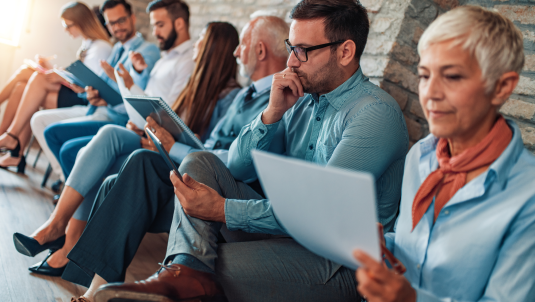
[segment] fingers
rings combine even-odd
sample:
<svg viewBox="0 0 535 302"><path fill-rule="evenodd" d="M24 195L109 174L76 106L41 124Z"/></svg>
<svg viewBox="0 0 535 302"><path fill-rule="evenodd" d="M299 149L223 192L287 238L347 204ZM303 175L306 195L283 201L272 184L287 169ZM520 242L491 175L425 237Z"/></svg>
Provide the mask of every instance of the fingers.
<svg viewBox="0 0 535 302"><path fill-rule="evenodd" d="M192 178L186 173L183 176L183 181L189 188L194 189L198 189L203 185L201 184Z"/></svg>
<svg viewBox="0 0 535 302"><path fill-rule="evenodd" d="M373 279L380 280L386 280L389 276L390 271L385 267L383 266L382 262L378 262L366 253L360 250L356 250L353 254L356 259L360 262L362 269L366 270Z"/></svg>
<svg viewBox="0 0 535 302"><path fill-rule="evenodd" d="M365 297L369 301L373 301L375 297L382 297L383 288L379 282L368 275L370 274L365 270L360 268L356 271L357 285L358 283L357 289L360 294Z"/></svg>
<svg viewBox="0 0 535 302"><path fill-rule="evenodd" d="M295 97L302 97L304 94L302 85L298 77L294 72L288 71L288 69L280 73L275 74L273 84L277 85L282 91L286 88L289 88L292 92Z"/></svg>
<svg viewBox="0 0 535 302"><path fill-rule="evenodd" d="M128 72L122 63L120 63L118 64L119 68L118 72L121 77L124 77L127 73L128 75Z"/></svg>

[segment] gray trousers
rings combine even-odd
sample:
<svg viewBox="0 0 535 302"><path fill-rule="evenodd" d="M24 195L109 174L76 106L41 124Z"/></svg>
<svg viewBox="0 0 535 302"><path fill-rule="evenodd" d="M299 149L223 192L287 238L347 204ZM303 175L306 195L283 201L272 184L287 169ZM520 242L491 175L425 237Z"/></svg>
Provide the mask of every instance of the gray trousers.
<svg viewBox="0 0 535 302"><path fill-rule="evenodd" d="M218 235L222 228L222 223L205 221L186 215L175 196L175 209L170 232L166 258L179 254L190 254L215 271L230 301L361 301L356 289L356 283L354 271L349 270L316 255L305 249L290 238L278 238L241 242L218 244ZM225 198L240 199L262 199L260 195L243 182L236 181L224 164L214 154L207 152L196 152L187 156L181 164L179 170L181 174L187 173L194 179L212 188ZM225 238L238 234L240 238L243 234L225 231L223 234Z"/></svg>

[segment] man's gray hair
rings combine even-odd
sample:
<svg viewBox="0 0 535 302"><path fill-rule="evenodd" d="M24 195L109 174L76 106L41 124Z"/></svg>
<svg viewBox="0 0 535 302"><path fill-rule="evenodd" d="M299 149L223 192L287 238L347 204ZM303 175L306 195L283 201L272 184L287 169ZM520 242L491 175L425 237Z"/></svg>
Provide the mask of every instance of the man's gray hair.
<svg viewBox="0 0 535 302"><path fill-rule="evenodd" d="M491 93L495 88L497 81L504 73L512 71L520 73L524 64L524 54L522 33L510 20L496 12L478 6L461 6L446 13L437 18L424 32L418 44L418 53L420 54L432 44L450 40L454 40L466 50L470 51L477 61L482 71L482 76L485 81L486 92Z"/></svg>
<svg viewBox="0 0 535 302"><path fill-rule="evenodd" d="M289 26L285 21L274 13L269 11L259 10L250 15L251 20L257 19L252 30L252 45L254 45L260 40L264 41L267 45L266 46L272 51L275 56L280 58L289 56L283 41L289 37Z"/></svg>

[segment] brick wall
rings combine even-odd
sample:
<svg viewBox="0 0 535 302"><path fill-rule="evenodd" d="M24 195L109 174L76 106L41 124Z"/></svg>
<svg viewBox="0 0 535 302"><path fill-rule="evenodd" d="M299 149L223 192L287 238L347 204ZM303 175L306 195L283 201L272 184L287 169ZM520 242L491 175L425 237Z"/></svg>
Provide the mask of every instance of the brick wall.
<svg viewBox="0 0 535 302"><path fill-rule="evenodd" d="M371 80L392 95L399 103L405 115L411 143L415 142L428 134L429 128L418 100L418 80L416 68L419 59L416 49L420 36L428 25L439 15L459 5L468 4L479 5L495 9L514 21L524 34L524 43L526 62L518 87L508 102L502 107L501 112L519 124L526 147L535 152L535 0L364 0L360 2L368 9L371 25L368 41L361 63L363 71ZM249 15L259 9L270 11L290 22L288 18L289 11L299 0L186 0L190 7L191 17L191 33L194 40L208 21L227 21L235 25L239 32L249 19ZM134 7L138 21L138 28L148 39L153 41L148 16L144 13L148 0L130 0Z"/></svg>

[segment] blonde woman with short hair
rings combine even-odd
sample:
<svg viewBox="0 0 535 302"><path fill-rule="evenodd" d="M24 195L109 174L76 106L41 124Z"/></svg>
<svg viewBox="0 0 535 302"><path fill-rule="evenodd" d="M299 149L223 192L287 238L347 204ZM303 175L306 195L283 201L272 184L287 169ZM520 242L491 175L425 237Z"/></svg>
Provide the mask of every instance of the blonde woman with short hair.
<svg viewBox="0 0 535 302"><path fill-rule="evenodd" d="M355 256L362 265L357 271L358 290L369 302L382 301L535 301L535 185L535 158L523 145L520 129L513 121L505 119L498 111L516 88L524 62L522 34L511 21L495 12L475 6L463 6L455 9L437 18L423 34L418 46L421 59L418 68L420 78L419 99L429 124L431 134L414 145L407 156L403 181L401 206L394 233L385 234L386 246L406 268L404 275L398 274L361 251L356 251Z"/></svg>
<svg viewBox="0 0 535 302"><path fill-rule="evenodd" d="M5 168L9 166L17 166L19 173L24 173L26 163L24 156L20 154L25 147L31 134L29 119L41 107L48 109L85 105L88 101L77 96L77 92L82 92L83 88L77 87L66 88L68 87L61 85L62 79L54 73L46 74L35 72L30 68L22 66L11 78L6 86L0 92L0 103L9 98L9 101L0 126L0 133L5 133L0 136L0 148L12 151L0 158L0 168ZM60 17L66 32L74 39L81 37L83 41L76 57L94 72L98 74L102 73L99 61L107 59L111 52L112 47L109 40L109 36L93 11L81 2L71 2L62 7ZM36 56L39 63L44 67L48 69L52 68L51 64L40 56Z"/></svg>

